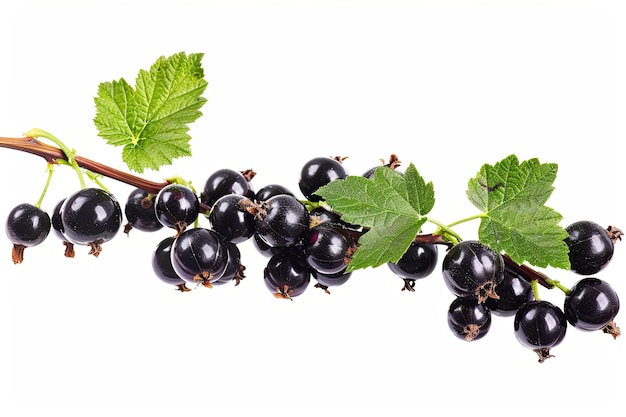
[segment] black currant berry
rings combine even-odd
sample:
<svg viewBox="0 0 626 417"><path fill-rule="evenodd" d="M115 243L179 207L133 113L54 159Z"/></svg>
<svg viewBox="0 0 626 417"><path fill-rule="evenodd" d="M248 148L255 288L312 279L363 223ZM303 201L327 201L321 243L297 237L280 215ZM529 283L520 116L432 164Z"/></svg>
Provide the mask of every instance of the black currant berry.
<svg viewBox="0 0 626 417"><path fill-rule="evenodd" d="M310 219L309 214L305 206L296 197L285 194L281 194L272 197L265 201L258 204L257 211L255 216L256 234L262 238L269 246L293 246L301 243L306 236L309 226Z"/></svg>
<svg viewBox="0 0 626 417"><path fill-rule="evenodd" d="M620 305L618 295L608 282L592 277L588 277L578 281L571 289L564 302L564 312L569 323L576 328L587 331L601 330L606 333L610 334L615 338L620 334L620 330L613 321L619 311Z"/></svg>
<svg viewBox="0 0 626 417"><path fill-rule="evenodd" d="M241 172L226 168L215 170L207 179L203 191L200 196L200 201L204 204L210 207L221 197L228 194L237 194L245 196L249 198L254 198L254 191L249 181L254 177L255 173L250 170Z"/></svg>
<svg viewBox="0 0 626 417"><path fill-rule="evenodd" d="M589 221L578 221L564 228L569 234L565 241L569 249L570 270L582 275L591 275L596 273L603 269L607 266L613 255L614 251L614 244L607 230L595 222Z"/></svg>
<svg viewBox="0 0 626 417"><path fill-rule="evenodd" d="M241 254L237 245L231 242L225 241L224 243L226 247L228 255L227 265L221 277L215 281L212 282L213 285L222 285L226 283L234 281L235 282L235 286L239 284L243 278L245 278L244 272L245 268L241 262Z"/></svg>
<svg viewBox="0 0 626 417"><path fill-rule="evenodd" d="M142 189L136 187L129 195L124 209L127 222L123 230L127 235L131 229L135 229L146 232L153 232L159 230L163 227L162 223L157 218L154 207L154 196Z"/></svg>
<svg viewBox="0 0 626 417"><path fill-rule="evenodd" d="M199 199L190 187L180 184L172 183L162 188L157 195L155 199L154 208L155 214L158 220L163 226L174 229L178 233L184 231L187 227L195 222L199 213Z"/></svg>
<svg viewBox="0 0 626 417"><path fill-rule="evenodd" d="M434 244L412 242L407 250L396 263L388 262L387 264L390 270L396 275L403 279L405 283L402 290L414 291L415 284L415 280L427 277L435 270L438 259L438 247Z"/></svg>
<svg viewBox="0 0 626 417"><path fill-rule="evenodd" d="M102 244L114 238L120 229L122 221L122 210L119 203L115 197L107 191L99 188L85 188L66 198L61 211L61 218L64 234L71 243L82 245L87 245L91 248L89 253L97 257L102 249Z"/></svg>
<svg viewBox="0 0 626 417"><path fill-rule="evenodd" d="M301 191L306 198L311 201L320 201L321 197L315 194L318 188L338 179L345 179L349 175L341 162L341 158L317 157L306 162L302 167L298 184Z"/></svg>
<svg viewBox="0 0 626 417"><path fill-rule="evenodd" d="M6 221L6 234L13 245L12 250L12 259L15 265L23 262L24 250L28 247L36 246L43 242L47 237L51 228L51 220L47 212L32 204L28 203L24 203L18 205L11 210Z"/></svg>
<svg viewBox="0 0 626 417"><path fill-rule="evenodd" d="M291 299L300 295L304 292L310 283L311 273L308 265L302 256L301 251L286 249L270 258L264 270L264 281L267 288L278 298Z"/></svg>
<svg viewBox="0 0 626 417"><path fill-rule="evenodd" d="M213 229L224 237L228 241L234 243L239 243L249 239L256 231L254 216L248 209L252 207L254 203L248 198L238 194L228 194L219 198L212 206L208 219Z"/></svg>
<svg viewBox="0 0 626 417"><path fill-rule="evenodd" d="M61 218L61 210L63 206L65 199L61 199L55 207L51 217L51 221L52 229L57 237L62 241L65 247L64 256L69 258L73 258L75 256L74 245L66 236L64 231L64 227Z"/></svg>
<svg viewBox="0 0 626 417"><path fill-rule="evenodd" d="M385 166L389 168L394 171L401 165L401 161L398 158L396 154L392 154L390 157L388 162L386 163L381 159L382 162L381 165L375 166L369 169L362 174L362 176L369 179L373 179L376 169L381 166Z"/></svg>
<svg viewBox="0 0 626 417"><path fill-rule="evenodd" d="M330 294L329 287L333 287L342 285L347 282L352 275L352 271L348 272L344 270L334 274L324 274L319 272L312 269L311 272L313 277L317 282L314 287L323 289L326 293Z"/></svg>
<svg viewBox="0 0 626 417"><path fill-rule="evenodd" d="M181 233L176 239L173 244L171 252L171 257L172 265L176 273L184 280L190 283L201 284L207 287L212 287L211 283L222 276L226 268L228 260L228 250L222 237L216 232L212 230L204 228L190 228Z"/></svg>
<svg viewBox="0 0 626 417"><path fill-rule="evenodd" d="M485 301L485 305L489 308L492 313L499 316L513 316L521 306L534 299L534 298L529 278L523 276L521 272L514 269L505 263L504 280L495 286L495 291L500 298L489 298Z"/></svg>
<svg viewBox="0 0 626 417"><path fill-rule="evenodd" d="M279 184L270 184L261 188L256 192L255 197L257 201L264 201L275 195L282 194L287 194L295 196L291 190L284 186Z"/></svg>
<svg viewBox="0 0 626 417"><path fill-rule="evenodd" d="M480 303L474 298L464 298L458 297L450 304L447 315L448 326L455 336L466 341L472 341L479 340L487 334L491 325L491 313L484 303Z"/></svg>
<svg viewBox="0 0 626 417"><path fill-rule="evenodd" d="M515 315L514 320L514 331L517 339L524 346L533 350L539 357L539 362L543 362L552 356L550 353L550 349L560 344L565 336L567 328L567 320L564 313L560 308L549 302L544 300L534 300L527 303L520 308Z"/></svg>
<svg viewBox="0 0 626 417"><path fill-rule="evenodd" d="M176 286L178 290L185 292L190 290L185 286L185 281L178 276L172 265L171 256L171 251L175 238L176 237L170 236L162 240L153 251L152 256L152 267L155 274L159 279L167 284Z"/></svg>
<svg viewBox="0 0 626 417"><path fill-rule="evenodd" d="M307 262L312 268L321 273L330 275L340 273L346 269L356 248L356 245L349 236L331 225L323 223L309 229L307 238L304 243L303 247L306 257Z"/></svg>
<svg viewBox="0 0 626 417"><path fill-rule="evenodd" d="M63 225L61 219L61 209L66 198L62 198L56 205L53 210L51 218L51 223L52 229L54 233L59 239L63 241L67 241L64 231Z"/></svg>
<svg viewBox="0 0 626 417"><path fill-rule="evenodd" d="M255 232L252 237L252 241L254 246L260 254L268 258L270 258L274 255L282 251L284 249L281 247L275 247L271 246L262 238Z"/></svg>
<svg viewBox="0 0 626 417"><path fill-rule="evenodd" d="M442 262L442 270L445 283L452 293L458 297L476 297L481 304L489 298L498 298L495 288L504 278L504 262L503 257L481 242L468 239L457 244L448 250Z"/></svg>

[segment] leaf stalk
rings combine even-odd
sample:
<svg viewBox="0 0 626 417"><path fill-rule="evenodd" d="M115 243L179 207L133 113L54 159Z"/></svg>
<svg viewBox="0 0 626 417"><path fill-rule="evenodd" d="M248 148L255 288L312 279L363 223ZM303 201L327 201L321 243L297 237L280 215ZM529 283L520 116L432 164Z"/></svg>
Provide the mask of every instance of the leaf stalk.
<svg viewBox="0 0 626 417"><path fill-rule="evenodd" d="M444 239L449 240L455 245L463 240L449 225L445 225L442 223L431 218L427 217L427 221L434 224L438 226L438 230L434 234L441 235Z"/></svg>
<svg viewBox="0 0 626 417"><path fill-rule="evenodd" d="M461 219L447 225L448 228L450 228L463 223L477 219L480 219L488 216L487 215L486 213L481 213Z"/></svg>

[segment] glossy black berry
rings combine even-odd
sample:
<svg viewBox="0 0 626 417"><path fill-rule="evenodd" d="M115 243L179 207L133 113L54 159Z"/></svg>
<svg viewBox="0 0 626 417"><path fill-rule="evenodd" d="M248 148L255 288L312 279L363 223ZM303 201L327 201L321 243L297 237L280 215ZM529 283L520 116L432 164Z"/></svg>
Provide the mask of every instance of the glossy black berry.
<svg viewBox="0 0 626 417"><path fill-rule="evenodd" d="M607 282L594 277L588 277L580 280L572 287L569 294L565 297L564 306L564 312L569 323L576 328L587 331L601 330L616 337L620 334L619 329L614 322L615 317L619 311L620 305L619 297L611 285Z"/></svg>
<svg viewBox="0 0 626 417"><path fill-rule="evenodd" d="M323 274L336 274L345 270L351 259L352 255L356 249L356 245L352 240L349 235L344 234L340 229L336 228L329 224L321 224L309 229L308 234L303 246L308 264L317 271Z"/></svg>
<svg viewBox="0 0 626 417"><path fill-rule="evenodd" d="M264 270L264 282L267 288L278 298L291 299L300 295L304 292L310 283L311 273L308 265L302 256L300 251L286 249L275 255L270 258Z"/></svg>
<svg viewBox="0 0 626 417"><path fill-rule="evenodd" d="M218 199L212 206L208 219L211 225L212 229L219 233L227 240L233 243L240 243L252 237L256 230L254 216L248 209L252 207L253 203L250 199L238 194L228 194Z"/></svg>
<svg viewBox="0 0 626 417"><path fill-rule="evenodd" d="M252 198L254 197L254 192L248 178L253 174L247 176L242 172L226 168L215 170L207 179L204 188L200 196L200 201L204 204L210 207L221 197L228 194L237 194Z"/></svg>
<svg viewBox="0 0 626 417"><path fill-rule="evenodd" d="M51 220L52 229L54 233L63 243L65 247L64 256L67 257L72 258L75 256L74 245L65 235L63 223L61 219L61 210L65 201L65 198L59 201L54 208L52 213Z"/></svg>
<svg viewBox="0 0 626 417"><path fill-rule="evenodd" d="M199 199L190 187L180 184L172 183L162 188L157 195L155 199L154 208L155 214L158 220L163 226L174 229L179 234L195 222L199 213Z"/></svg>
<svg viewBox="0 0 626 417"><path fill-rule="evenodd" d="M20 264L23 260L23 255L25 248L40 245L47 237L51 228L51 220L47 212L32 204L28 203L24 203L18 205L11 210L6 221L6 232L7 236L13 245L12 252L12 259L15 264Z"/></svg>
<svg viewBox="0 0 626 417"><path fill-rule="evenodd" d="M495 288L504 278L504 262L503 257L481 242L468 239L457 244L448 250L442 262L442 271L445 283L451 292L458 297L472 297L477 298L479 302L484 302L489 297L498 298Z"/></svg>
<svg viewBox="0 0 626 417"><path fill-rule="evenodd" d="M152 265L153 271L158 278L163 282L170 285L176 286L179 290L184 291L188 290L184 280L177 274L172 265L171 256L171 251L175 238L174 236L169 236L162 240L153 251L152 256Z"/></svg>
<svg viewBox="0 0 626 417"><path fill-rule="evenodd" d="M154 207L154 200L155 196L140 188L135 188L129 195L124 210L127 223L124 228L124 232L128 234L132 228L145 232L153 232L161 229L164 225L157 218Z"/></svg>
<svg viewBox="0 0 626 417"><path fill-rule="evenodd" d="M474 341L483 338L489 331L491 324L491 315L490 311L483 303L479 303L476 298L463 298L457 297L450 305L448 310L447 317L448 326L455 336L466 341Z"/></svg>
<svg viewBox="0 0 626 417"><path fill-rule="evenodd" d="M561 343L565 336L567 328L567 321L564 312L558 307L548 301L542 300L533 300L522 306L517 312L514 318L514 328L515 336L522 345L533 350L539 357L539 362L543 362L552 356L549 350Z"/></svg>
<svg viewBox="0 0 626 417"><path fill-rule="evenodd" d="M255 194L256 201L264 201L276 195L282 194L286 194L294 196L296 195L288 188L282 185L278 184L269 184L259 189Z"/></svg>
<svg viewBox="0 0 626 417"><path fill-rule="evenodd" d="M226 267L222 276L218 279L212 282L213 285L222 285L234 281L235 285L239 285L240 281L245 277L244 272L245 268L241 262L241 253L237 245L231 242L226 241L225 244L228 256Z"/></svg>
<svg viewBox="0 0 626 417"><path fill-rule="evenodd" d="M292 246L302 243L309 228L309 214L306 208L297 198L290 195L281 194L272 197L265 201L259 204L258 211L255 217L256 234L260 237L270 246Z"/></svg>
<svg viewBox="0 0 626 417"><path fill-rule="evenodd" d="M514 269L505 264L504 279L494 288L499 298L489 298L484 302L493 314L506 317L515 315L519 308L528 302L533 300L534 298L529 278L523 276L521 272Z"/></svg>
<svg viewBox="0 0 626 417"><path fill-rule="evenodd" d="M339 286L345 284L349 279L352 275L352 271L347 272L343 270L337 273L331 274L324 274L319 272L312 269L311 273L313 277L317 282L315 285L316 288L322 288L325 292L330 294L329 288Z"/></svg>
<svg viewBox="0 0 626 417"><path fill-rule="evenodd" d="M326 157L317 157L306 162L302 167L298 184L301 191L306 198L311 201L320 201L321 197L315 194L318 188L331 182L338 179L345 179L348 174L342 163L338 159Z"/></svg>
<svg viewBox="0 0 626 417"><path fill-rule="evenodd" d="M281 247L275 247L271 246L262 238L255 232L251 238L253 245L260 254L268 258L270 258L274 255L282 251L284 249Z"/></svg>
<svg viewBox="0 0 626 417"><path fill-rule="evenodd" d="M68 240L75 244L82 245L87 245L91 248L89 253L98 256L102 249L101 245L115 237L120 229L122 221L122 210L119 203L115 197L107 191L99 188L85 188L66 198L61 211L61 218L64 233Z"/></svg>
<svg viewBox="0 0 626 417"><path fill-rule="evenodd" d="M594 222L590 221L578 221L564 228L568 233L568 237L564 240L569 249L569 258L572 271L582 275L591 275L596 273L603 269L607 266L613 255L614 251L614 244L606 229Z"/></svg>
<svg viewBox="0 0 626 417"><path fill-rule="evenodd" d="M402 290L414 291L415 284L415 280L424 278L430 275L436 267L438 260L438 250L435 244L412 242L407 250L396 263L388 262L387 264L390 270L397 276L403 279L405 283Z"/></svg>
<svg viewBox="0 0 626 417"><path fill-rule="evenodd" d="M66 198L64 198L57 202L52 212L51 221L52 230L55 235L58 238L63 241L66 241L67 239L64 232L64 228L61 219L61 209Z"/></svg>
<svg viewBox="0 0 626 417"><path fill-rule="evenodd" d="M212 230L198 227L199 228L190 228L181 233L176 239L173 244L171 254L172 265L177 274L184 280L190 283L201 284L207 287L212 287L211 283L222 276L226 268L228 260L228 253L227 248L223 239L219 234Z"/></svg>

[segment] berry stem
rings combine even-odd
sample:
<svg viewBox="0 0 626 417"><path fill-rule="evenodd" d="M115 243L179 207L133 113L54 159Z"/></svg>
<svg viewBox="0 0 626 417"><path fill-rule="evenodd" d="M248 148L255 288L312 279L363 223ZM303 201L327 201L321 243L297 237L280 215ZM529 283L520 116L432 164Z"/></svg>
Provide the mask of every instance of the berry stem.
<svg viewBox="0 0 626 417"><path fill-rule="evenodd" d="M335 212L331 206L323 200L317 201L317 202L306 200L300 200L301 203L305 205L305 206L309 212L317 208L323 208L331 212Z"/></svg>
<svg viewBox="0 0 626 417"><path fill-rule="evenodd" d="M546 279L546 282L561 290L565 295L569 295L571 294L571 290L563 285L558 280Z"/></svg>
<svg viewBox="0 0 626 417"><path fill-rule="evenodd" d="M71 150L61 141L53 135L43 130L36 128L34 128L24 134L28 137L36 138L41 137L45 138L51 141L57 145L61 150L65 156L65 158L76 172L80 183L81 189L85 189L86 185L84 180L82 171L81 171L79 166L76 162L74 156L75 152Z"/></svg>
<svg viewBox="0 0 626 417"><path fill-rule="evenodd" d="M110 191L107 188L100 180L101 175L93 172L91 171L87 171L86 173L89 179L94 182L101 188L108 192Z"/></svg>
<svg viewBox="0 0 626 417"><path fill-rule="evenodd" d="M40 196L38 200L35 204L35 207L40 208L43 202L43 200L46 194L49 187L54 170L53 165L52 163L48 163L47 166L47 178L44 187Z"/></svg>
<svg viewBox="0 0 626 417"><path fill-rule="evenodd" d="M530 281L531 289L533 294L533 298L536 300L540 300L539 290L538 285L538 280L534 279Z"/></svg>

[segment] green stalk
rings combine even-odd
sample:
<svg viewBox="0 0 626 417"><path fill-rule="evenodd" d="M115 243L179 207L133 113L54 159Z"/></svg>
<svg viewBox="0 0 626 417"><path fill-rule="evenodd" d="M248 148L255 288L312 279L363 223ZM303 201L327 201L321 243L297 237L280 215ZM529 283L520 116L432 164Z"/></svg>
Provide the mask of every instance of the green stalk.
<svg viewBox="0 0 626 417"><path fill-rule="evenodd" d="M90 180L96 183L99 187L108 192L110 192L104 184L100 181L101 175L94 173L90 171L86 171L86 174Z"/></svg>
<svg viewBox="0 0 626 417"><path fill-rule="evenodd" d="M191 181L186 180L179 176L178 175L167 178L167 182L169 183L182 185L188 187L196 194L198 194L196 190L193 186Z"/></svg>
<svg viewBox="0 0 626 417"><path fill-rule="evenodd" d="M47 173L48 171L47 179L41 194L38 200L35 204L36 207L39 208L41 207L43 200L46 194L49 187L54 170L53 165L52 163L48 163L47 166Z"/></svg>
<svg viewBox="0 0 626 417"><path fill-rule="evenodd" d="M538 280L534 279L530 281L531 287L531 289L535 300L540 300L539 291Z"/></svg>
<svg viewBox="0 0 626 417"><path fill-rule="evenodd" d="M308 200L298 200L306 207L309 212L317 208L323 208L331 212L335 212L331 206L323 200L318 201L316 202Z"/></svg>
<svg viewBox="0 0 626 417"><path fill-rule="evenodd" d="M428 217L428 221L438 226L439 229L433 234L441 234L448 237L452 237L456 241L451 243L455 244L463 240L457 233L453 231L452 227L469 221L482 218L486 216L485 212L475 215L461 219L447 225L445 225Z"/></svg>
<svg viewBox="0 0 626 417"><path fill-rule="evenodd" d="M77 162L75 161L74 156L75 152L71 150L61 141L53 135L41 129L34 128L29 131L25 133L25 136L35 138L42 137L48 139L54 143L62 150L66 157L68 162L76 172L80 183L81 189L85 189L86 185L83 176L83 174Z"/></svg>
<svg viewBox="0 0 626 417"><path fill-rule="evenodd" d="M482 218L486 217L486 213L481 213L461 219L447 225L449 228L457 225L463 223L473 220Z"/></svg>
<svg viewBox="0 0 626 417"><path fill-rule="evenodd" d="M563 285L558 280L546 279L546 282L549 284L553 285L553 286L558 288L566 295L567 295L571 294L571 290Z"/></svg>
<svg viewBox="0 0 626 417"><path fill-rule="evenodd" d="M431 218L427 218L427 221L434 224L438 226L438 230L433 233L438 234L443 236L450 237L454 240L453 244L457 244L463 240L451 227L450 225L445 225Z"/></svg>

